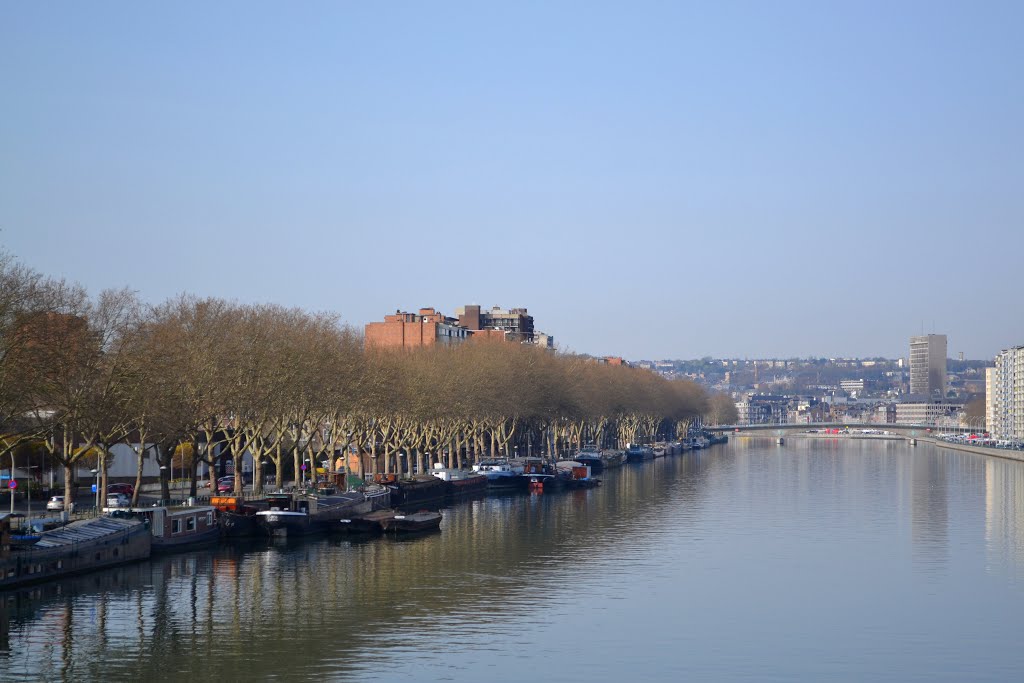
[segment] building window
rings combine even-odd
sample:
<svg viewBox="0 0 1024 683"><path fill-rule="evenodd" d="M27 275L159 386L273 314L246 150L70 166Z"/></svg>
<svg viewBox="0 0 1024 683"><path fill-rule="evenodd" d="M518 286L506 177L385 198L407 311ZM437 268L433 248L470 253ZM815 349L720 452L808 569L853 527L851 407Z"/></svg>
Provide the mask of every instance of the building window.
<svg viewBox="0 0 1024 683"><path fill-rule="evenodd" d="M172 520L172 534L180 533L181 529L181 521L177 519Z"/></svg>
<svg viewBox="0 0 1024 683"><path fill-rule="evenodd" d="M196 521L195 517L189 517L186 521L186 531L195 531L196 525Z"/></svg>

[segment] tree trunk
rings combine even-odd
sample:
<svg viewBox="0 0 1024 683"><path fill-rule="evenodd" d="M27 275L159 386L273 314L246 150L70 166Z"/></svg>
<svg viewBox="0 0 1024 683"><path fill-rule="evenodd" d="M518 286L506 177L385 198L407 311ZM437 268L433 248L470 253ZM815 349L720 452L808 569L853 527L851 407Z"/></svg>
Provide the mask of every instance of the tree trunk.
<svg viewBox="0 0 1024 683"><path fill-rule="evenodd" d="M100 452L98 465L99 475L98 489L100 504L101 508L105 503L107 487L107 449L105 444L100 447ZM97 514L100 512L97 509Z"/></svg>
<svg viewBox="0 0 1024 683"><path fill-rule="evenodd" d="M198 446L193 442L192 447L193 456L190 460L190 483L189 496L194 499L197 498L197 485L198 477L199 461L196 456L198 453Z"/></svg>
<svg viewBox="0 0 1024 683"><path fill-rule="evenodd" d="M144 459L147 450L143 441L138 452L135 485L132 497L131 504L134 507L138 505L138 500L142 484Z"/></svg>
<svg viewBox="0 0 1024 683"><path fill-rule="evenodd" d="M64 466L65 494L64 492L65 510L72 511L75 501L75 488L72 483L73 470L73 466L65 462Z"/></svg>

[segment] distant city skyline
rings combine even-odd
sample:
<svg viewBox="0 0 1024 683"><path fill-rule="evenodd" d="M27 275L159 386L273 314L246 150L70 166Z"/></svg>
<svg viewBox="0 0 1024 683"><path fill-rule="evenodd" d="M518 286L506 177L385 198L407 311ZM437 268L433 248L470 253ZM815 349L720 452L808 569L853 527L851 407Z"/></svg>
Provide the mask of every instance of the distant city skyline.
<svg viewBox="0 0 1024 683"><path fill-rule="evenodd" d="M1024 101L1021 3L817 3L439 4L359 5L313 2L295 6L230 1L208 5L12 3L0 10L0 77L5 93L4 126L0 128L0 247L45 274L77 281L92 291L128 285L154 304L181 293L334 311L356 330L392 311L433 307L451 316L460 305L526 307L563 350L633 359L724 357L904 357L910 335L945 333L950 355L982 360L1024 342L1023 285L1018 266L1024 247Z"/></svg>

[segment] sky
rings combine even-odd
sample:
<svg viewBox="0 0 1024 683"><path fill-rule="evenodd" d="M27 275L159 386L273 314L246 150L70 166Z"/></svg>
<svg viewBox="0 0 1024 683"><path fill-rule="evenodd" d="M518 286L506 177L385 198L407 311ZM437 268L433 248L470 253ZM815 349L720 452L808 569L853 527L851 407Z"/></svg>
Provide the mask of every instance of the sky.
<svg viewBox="0 0 1024 683"><path fill-rule="evenodd" d="M0 248L45 274L77 281L93 292L126 285L154 304L182 292L335 312L356 328L394 311L433 307L452 316L459 305L526 307L563 351L638 358L907 356L909 335L947 333L951 357L984 358L1024 341L1022 258L1024 251L1024 2L995 2L336 2L9 2L0 5Z"/></svg>

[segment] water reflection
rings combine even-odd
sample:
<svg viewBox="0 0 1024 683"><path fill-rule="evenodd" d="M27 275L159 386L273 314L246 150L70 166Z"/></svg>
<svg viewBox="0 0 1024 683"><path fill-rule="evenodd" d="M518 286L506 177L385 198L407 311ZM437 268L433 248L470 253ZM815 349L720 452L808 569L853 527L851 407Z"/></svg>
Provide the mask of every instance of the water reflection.
<svg viewBox="0 0 1024 683"><path fill-rule="evenodd" d="M405 541L328 539L295 543L260 542L174 556L0 596L0 659L4 678L67 680L120 677L135 679L281 678L515 680L528 674L521 655L550 660L549 678L626 677L651 665L648 678L667 680L684 672L720 678L756 672L770 642L781 653L793 645L780 637L805 623L798 615L814 606L809 594L837 606L836 614L812 613L847 641L891 641L872 613L869 629L858 623L858 590L913 592L922 570L948 583L955 557L969 568L974 549L985 545L988 568L1019 577L1022 570L1024 483L1021 464L887 442L790 439L782 449L768 440L743 439L727 447L608 472L600 489L548 495L489 497L446 509L442 533ZM746 645L751 651L714 658L729 635L760 624L764 632ZM580 628L591 632L575 640L577 651L566 661L565 635ZM634 659L661 642L665 649L652 654L661 666ZM786 673L789 660L778 660L775 671Z"/></svg>
<svg viewBox="0 0 1024 683"><path fill-rule="evenodd" d="M989 457L984 463L985 538L988 561L991 568L1009 568L1017 580L1024 579L1024 466L1018 462Z"/></svg>
<svg viewBox="0 0 1024 683"><path fill-rule="evenodd" d="M943 568L947 560L948 538L948 483L945 459L931 454L920 457L915 454L910 458L911 518L914 558L924 567L935 569Z"/></svg>

